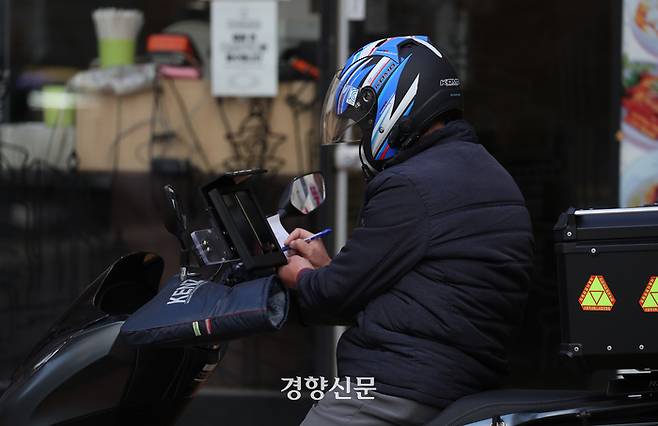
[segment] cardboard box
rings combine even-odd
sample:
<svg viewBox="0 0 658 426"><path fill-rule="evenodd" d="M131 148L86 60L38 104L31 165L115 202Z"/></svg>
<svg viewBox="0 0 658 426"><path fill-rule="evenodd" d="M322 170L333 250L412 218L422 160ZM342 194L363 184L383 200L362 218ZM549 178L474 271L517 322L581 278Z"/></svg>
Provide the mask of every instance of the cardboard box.
<svg viewBox="0 0 658 426"><path fill-rule="evenodd" d="M278 97L257 99L222 98L223 111L217 101L211 95L209 82L204 80L174 80L162 79L161 84L160 113L154 115L154 92L150 91L118 97L114 95L97 95L77 109L76 120L77 124L76 135L77 150L81 171L118 171L145 172L150 170L150 158L164 158L189 159L191 163L203 170L219 173L229 170L262 166L273 172L292 175L317 169L319 142L312 136L312 127L320 121L316 111L307 108L298 113L300 144L297 138L295 115L286 100L289 95L298 92L305 103L314 97L315 84L311 82L293 82L281 84ZM175 138L150 142L151 126L154 121L157 135L173 131ZM227 129L221 117L222 111L235 135L234 143L230 143ZM177 91L188 113L189 121L197 137L190 131L185 115L178 102ZM263 134L262 116L269 127L269 134Z"/></svg>

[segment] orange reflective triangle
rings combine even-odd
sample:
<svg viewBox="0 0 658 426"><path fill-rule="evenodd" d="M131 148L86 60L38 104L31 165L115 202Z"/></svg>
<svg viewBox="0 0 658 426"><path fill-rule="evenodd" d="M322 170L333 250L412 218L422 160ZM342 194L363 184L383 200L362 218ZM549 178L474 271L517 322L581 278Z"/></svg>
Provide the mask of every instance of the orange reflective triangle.
<svg viewBox="0 0 658 426"><path fill-rule="evenodd" d="M601 275L591 275L578 300L581 307L584 311L611 311L616 301L603 276Z"/></svg>
<svg viewBox="0 0 658 426"><path fill-rule="evenodd" d="M639 301L639 303L642 308L644 312L658 312L658 284L656 281L658 277L652 276L649 281Z"/></svg>

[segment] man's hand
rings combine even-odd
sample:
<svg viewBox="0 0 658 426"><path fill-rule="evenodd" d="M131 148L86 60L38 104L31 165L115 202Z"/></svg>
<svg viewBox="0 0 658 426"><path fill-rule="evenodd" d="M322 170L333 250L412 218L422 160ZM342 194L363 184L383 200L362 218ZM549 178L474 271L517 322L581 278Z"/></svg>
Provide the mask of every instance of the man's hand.
<svg viewBox="0 0 658 426"><path fill-rule="evenodd" d="M297 285L297 280L299 272L304 269L314 269L313 265L309 261L298 255L293 255L288 258L288 264L279 268L277 272L278 276L286 287L291 289L295 289Z"/></svg>
<svg viewBox="0 0 658 426"><path fill-rule="evenodd" d="M296 228L288 237L285 242L294 252L291 252L300 256L307 260L312 264L314 268L318 268L323 267L329 264L331 260L322 241L318 239L309 242L303 241L314 234L302 228Z"/></svg>

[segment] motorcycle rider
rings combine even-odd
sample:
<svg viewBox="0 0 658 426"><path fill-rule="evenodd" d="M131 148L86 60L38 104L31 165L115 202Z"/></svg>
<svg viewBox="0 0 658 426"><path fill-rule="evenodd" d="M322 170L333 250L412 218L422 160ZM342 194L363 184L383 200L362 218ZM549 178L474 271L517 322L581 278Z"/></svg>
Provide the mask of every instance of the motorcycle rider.
<svg viewBox="0 0 658 426"><path fill-rule="evenodd" d="M357 142L367 186L360 222L341 251L331 260L321 241L303 242L311 233L300 228L292 232L287 242L295 253L277 273L285 285L294 290L302 311L326 323L352 323L337 344L338 375L345 390L328 392L309 412L302 425L363 425L424 424L452 402L462 396L498 386L507 368L506 345L515 326L521 322L529 278L533 245L530 218L521 193L511 176L479 143L473 128L463 118L461 83L446 55L422 35L380 39L356 51L337 74L326 96L323 111L323 143ZM359 399L345 388L347 378L374 377L376 390L372 400Z"/></svg>

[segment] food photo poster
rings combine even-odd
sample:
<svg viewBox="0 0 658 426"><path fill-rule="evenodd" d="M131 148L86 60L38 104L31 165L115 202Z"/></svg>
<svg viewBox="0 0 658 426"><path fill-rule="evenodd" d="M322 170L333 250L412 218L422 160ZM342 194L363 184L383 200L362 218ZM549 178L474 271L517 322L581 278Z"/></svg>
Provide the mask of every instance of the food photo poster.
<svg viewBox="0 0 658 426"><path fill-rule="evenodd" d="M620 145L620 181L619 202L622 207L642 206L658 202L658 0L624 0L622 52L622 75L623 93L621 102Z"/></svg>

